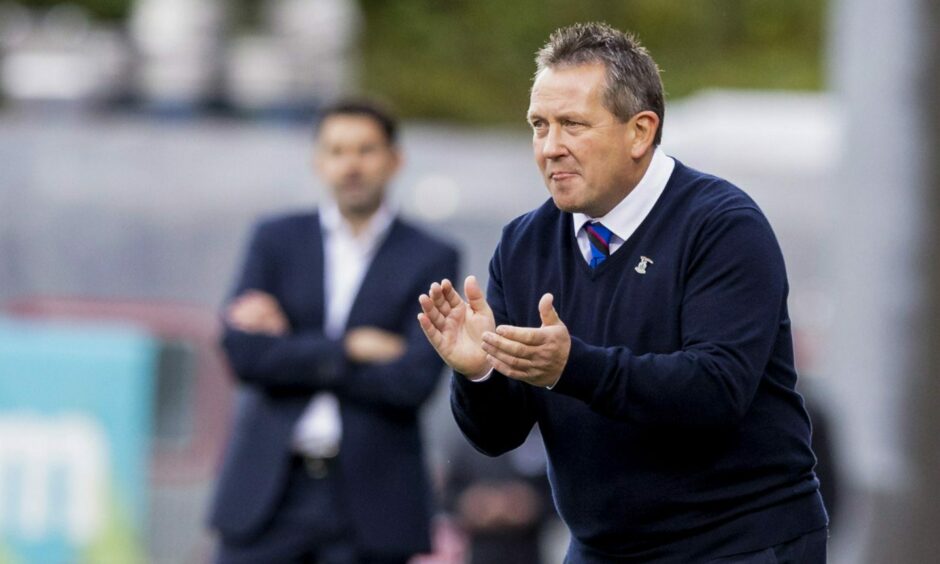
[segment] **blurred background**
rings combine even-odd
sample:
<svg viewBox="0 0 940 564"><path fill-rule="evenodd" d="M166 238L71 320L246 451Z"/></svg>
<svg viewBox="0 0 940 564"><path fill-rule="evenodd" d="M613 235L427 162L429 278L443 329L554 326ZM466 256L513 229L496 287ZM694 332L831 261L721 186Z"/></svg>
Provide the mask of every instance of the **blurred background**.
<svg viewBox="0 0 940 564"><path fill-rule="evenodd" d="M401 212L461 245L464 272L483 276L503 224L547 198L533 162L525 117L535 53L555 27L595 19L636 32L662 68L667 100L663 148L688 165L728 178L754 196L772 222L787 259L801 385L814 419L819 469L832 519L830 553L832 562L928 562L940 552L940 440L940 299L940 260L937 256L940 172L933 157L940 146L938 8L925 0L621 0L430 1L426 0L2 0L0 4L0 563L205 563L213 546L203 518L231 413L233 385L216 347L217 312L235 275L250 226L257 216L317 204L324 191L310 171L311 120L321 104L343 93L363 93L387 99L404 118L403 144L407 162L392 191ZM443 382L426 414L430 461L442 492L436 553L420 559L427 564L463 562L467 538L447 515L450 481L462 441L449 413ZM559 562L567 541L564 528L546 517L536 536L547 562ZM525 451L510 465L535 481L545 465Z"/></svg>

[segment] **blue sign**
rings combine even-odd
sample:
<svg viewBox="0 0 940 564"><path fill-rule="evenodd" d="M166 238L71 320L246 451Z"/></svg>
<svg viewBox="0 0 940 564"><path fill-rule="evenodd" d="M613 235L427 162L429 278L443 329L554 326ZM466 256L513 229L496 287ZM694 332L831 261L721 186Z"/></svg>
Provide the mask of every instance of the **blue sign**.
<svg viewBox="0 0 940 564"><path fill-rule="evenodd" d="M146 529L148 478L154 378L158 348L151 338L128 326L70 325L0 320L0 564L48 564L71 563L94 564L130 564L147 560L144 533Z"/></svg>

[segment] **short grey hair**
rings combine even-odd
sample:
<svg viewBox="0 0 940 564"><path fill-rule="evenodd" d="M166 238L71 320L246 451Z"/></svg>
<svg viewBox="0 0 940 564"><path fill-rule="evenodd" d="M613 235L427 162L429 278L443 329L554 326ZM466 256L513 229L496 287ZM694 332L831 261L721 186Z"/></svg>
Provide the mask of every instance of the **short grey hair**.
<svg viewBox="0 0 940 564"><path fill-rule="evenodd" d="M664 93L659 69L654 60L633 34L621 32L605 23L591 22L576 24L558 29L552 33L547 43L538 51L536 59L537 68L536 76L547 68L601 63L605 66L607 83L603 98L604 106L621 121L626 122L638 112L647 110L655 112L660 121L654 140L654 145L660 145L664 115Z"/></svg>

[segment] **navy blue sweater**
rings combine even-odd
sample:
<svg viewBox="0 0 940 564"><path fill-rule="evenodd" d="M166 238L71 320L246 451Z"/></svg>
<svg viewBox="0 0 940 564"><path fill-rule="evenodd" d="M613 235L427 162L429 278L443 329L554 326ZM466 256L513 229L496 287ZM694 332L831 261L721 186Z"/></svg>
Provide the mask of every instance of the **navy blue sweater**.
<svg viewBox="0 0 940 564"><path fill-rule="evenodd" d="M571 214L559 211L551 201L507 225L491 263L488 299L499 324L539 327L538 300L544 292L554 293L556 309L573 337L570 356L559 382L552 390L533 387L495 373L488 382L474 383L454 374L451 406L461 430L480 451L494 456L519 446L537 421L544 437L556 506L572 533L571 562L648 561L684 562L769 547L827 525L813 470L809 420L797 391L786 299L788 288L782 255L768 222L751 198L724 180L695 171L678 162L662 196L634 234L606 261L592 272L576 245ZM641 256L651 259L642 273Z"/></svg>

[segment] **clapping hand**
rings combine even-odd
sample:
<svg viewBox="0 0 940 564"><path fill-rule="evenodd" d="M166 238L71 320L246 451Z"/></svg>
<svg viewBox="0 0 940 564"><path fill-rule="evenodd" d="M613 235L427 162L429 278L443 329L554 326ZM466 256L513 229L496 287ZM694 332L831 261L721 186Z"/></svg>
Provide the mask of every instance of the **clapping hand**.
<svg viewBox="0 0 940 564"><path fill-rule="evenodd" d="M444 361L458 372L473 380L483 377L494 368L505 376L537 386L552 386L557 383L567 363L571 345L570 334L554 308L552 294L544 294L538 304L541 326L537 328L502 325L497 328L492 312L474 276L469 276L464 285L465 300L461 298L449 280L432 284L428 294L422 294L419 298L422 310L418 319L425 334Z"/></svg>
<svg viewBox="0 0 940 564"><path fill-rule="evenodd" d="M570 334L554 308L552 294L545 293L539 301L538 307L542 325L538 328L520 327L501 325L493 332L484 333L482 348L487 354L489 363L498 371L505 376L525 382L535 386L550 387L557 383L567 363L571 345Z"/></svg>
<svg viewBox="0 0 940 564"><path fill-rule="evenodd" d="M476 379L488 373L492 367L482 346L484 332L495 332L495 320L492 312L475 277L468 276L464 285L466 300L462 299L450 281L446 279L439 283L433 283L428 293L420 295L419 300L422 312L417 316L421 327L430 342L445 362L455 370L471 379Z"/></svg>

